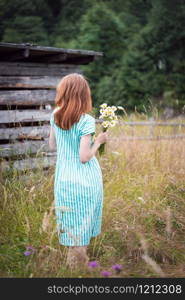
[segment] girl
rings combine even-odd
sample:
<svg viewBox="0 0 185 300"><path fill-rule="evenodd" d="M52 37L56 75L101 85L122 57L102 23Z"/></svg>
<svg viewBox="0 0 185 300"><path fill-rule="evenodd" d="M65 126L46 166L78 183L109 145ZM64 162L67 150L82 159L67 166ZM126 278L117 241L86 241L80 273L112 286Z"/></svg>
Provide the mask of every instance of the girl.
<svg viewBox="0 0 185 300"><path fill-rule="evenodd" d="M91 237L95 237L101 233L102 210L103 202L103 185L101 169L95 154L100 145L108 140L107 132L100 133L93 143L92 135L95 134L95 118L88 114L92 109L92 102L90 89L88 83L82 75L74 73L63 77L57 87L57 91L55 100L56 108L51 114L50 123L51 127L49 140L49 144L51 151L57 146L57 159L55 169L54 191L56 220L59 238L59 243L68 247L67 264L72 267L86 263L88 262L87 249L87 245L89 245Z"/></svg>

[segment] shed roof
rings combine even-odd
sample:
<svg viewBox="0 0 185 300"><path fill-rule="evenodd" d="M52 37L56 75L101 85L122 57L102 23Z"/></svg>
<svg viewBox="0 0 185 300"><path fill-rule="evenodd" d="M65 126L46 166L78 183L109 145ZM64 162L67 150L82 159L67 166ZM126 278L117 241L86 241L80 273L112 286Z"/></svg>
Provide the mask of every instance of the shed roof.
<svg viewBox="0 0 185 300"><path fill-rule="evenodd" d="M0 61L17 62L21 61L24 62L54 63L57 64L63 63L68 64L87 64L99 57L103 56L102 52L91 51L87 50L75 49L70 49L50 47L40 46L28 43L23 44L7 43L0 43Z"/></svg>

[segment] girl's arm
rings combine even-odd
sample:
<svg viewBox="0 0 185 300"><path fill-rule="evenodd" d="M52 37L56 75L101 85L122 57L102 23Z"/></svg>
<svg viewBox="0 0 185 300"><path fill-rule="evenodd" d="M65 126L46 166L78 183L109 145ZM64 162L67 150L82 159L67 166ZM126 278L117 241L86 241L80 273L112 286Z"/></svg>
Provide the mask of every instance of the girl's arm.
<svg viewBox="0 0 185 300"><path fill-rule="evenodd" d="M88 134L81 137L80 144L80 152L79 150L80 157L80 161L83 163L85 163L91 159L95 154L97 150L101 144L106 142L108 137L107 134L107 132L103 132L99 134L95 140L95 141L91 147L90 143L91 139L91 134Z"/></svg>
<svg viewBox="0 0 185 300"><path fill-rule="evenodd" d="M56 149L56 142L54 129L51 125L50 129L49 144L49 146L50 150L55 151Z"/></svg>

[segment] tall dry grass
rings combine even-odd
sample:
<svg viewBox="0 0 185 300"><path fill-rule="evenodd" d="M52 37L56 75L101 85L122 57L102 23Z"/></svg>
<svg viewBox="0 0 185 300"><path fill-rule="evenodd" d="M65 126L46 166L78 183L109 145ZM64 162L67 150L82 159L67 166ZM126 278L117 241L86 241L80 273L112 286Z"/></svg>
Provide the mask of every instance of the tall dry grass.
<svg viewBox="0 0 185 300"><path fill-rule="evenodd" d="M106 154L98 158L102 169L104 184L104 204L102 230L102 234L96 238L92 239L88 252L91 260L99 261L100 267L93 270L86 268L78 270L69 270L65 267L66 251L65 247L59 245L55 221L53 197L54 167L44 173L41 169L36 172L30 172L25 179L14 170L2 173L0 189L1 196L0 253L1 277L100 277L100 270L108 270L112 272L112 276L127 277L184 277L185 267L185 245L184 241L185 231L185 140L133 141L122 141L123 134L120 130L116 140L111 140L111 136L115 136L114 129L110 133L110 138L107 145ZM118 274L114 274L110 267L115 263L123 265L122 271ZM24 255L27 245L35 248L35 252L28 256Z"/></svg>

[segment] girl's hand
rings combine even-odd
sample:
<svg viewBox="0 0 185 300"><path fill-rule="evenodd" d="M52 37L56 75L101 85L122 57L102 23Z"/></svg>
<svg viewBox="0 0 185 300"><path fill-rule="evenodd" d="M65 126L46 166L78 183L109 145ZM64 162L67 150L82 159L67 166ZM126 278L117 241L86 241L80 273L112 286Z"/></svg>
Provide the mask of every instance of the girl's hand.
<svg viewBox="0 0 185 300"><path fill-rule="evenodd" d="M101 144L106 143L108 139L108 133L106 132L103 132L99 133L100 134L96 137L96 141Z"/></svg>

